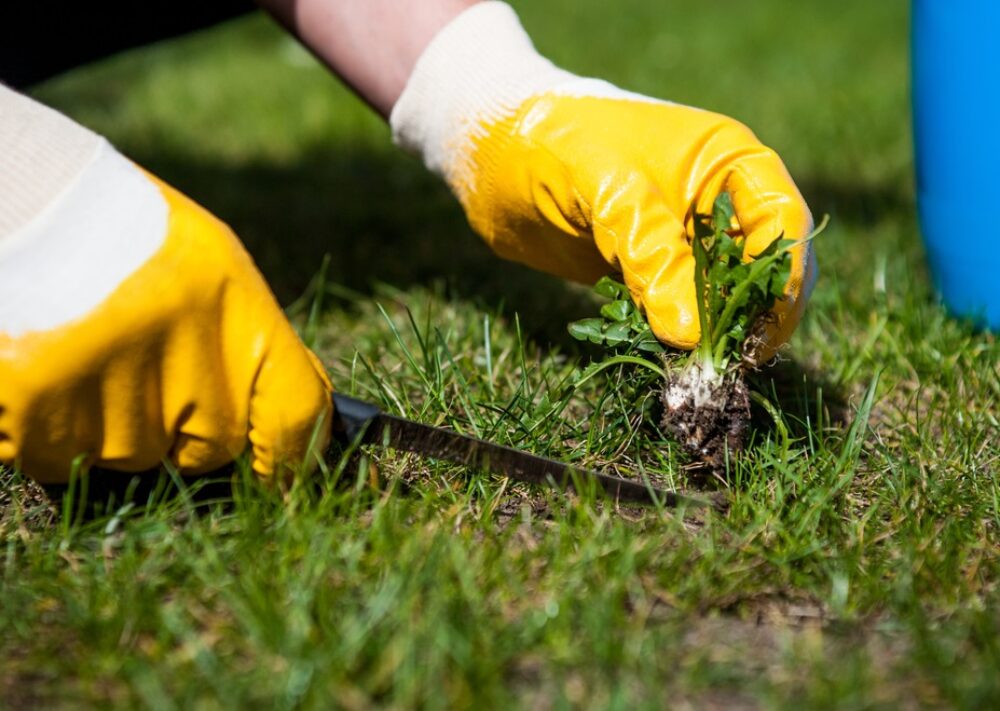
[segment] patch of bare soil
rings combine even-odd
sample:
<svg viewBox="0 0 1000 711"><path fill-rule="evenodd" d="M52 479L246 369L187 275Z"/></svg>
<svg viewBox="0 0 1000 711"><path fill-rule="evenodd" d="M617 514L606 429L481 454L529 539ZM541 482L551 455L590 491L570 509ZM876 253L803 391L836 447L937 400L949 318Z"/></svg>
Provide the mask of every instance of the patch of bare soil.
<svg viewBox="0 0 1000 711"><path fill-rule="evenodd" d="M685 614L664 603L659 612L636 610L633 614L647 614L646 626L663 625L676 632L670 645L660 650L676 673L676 678L659 678L663 691L647 687L640 678L635 680L636 696L672 709L757 709L771 706L754 692L753 686L767 687L791 698L814 682L817 666L846 652L864 649L871 665L868 671L876 681L873 704L903 709L920 707L920 701L911 695L913 680L894 676L894 665L908 652L905 641L876 630L876 620L845 626L831 623L819 604L805 600L789 600L780 595L763 595L737 611ZM509 671L511 686L516 689L525 706L534 709L555 709L557 700L564 697L586 706L601 689L595 689L591 678L583 673L560 674L549 660L537 654L527 654L514 661ZM686 684L687 671L714 669L719 680L706 685L696 672Z"/></svg>
<svg viewBox="0 0 1000 711"><path fill-rule="evenodd" d="M15 649L2 649L4 660L0 668L0 707L11 710L49 708L54 707L51 690L54 680L51 675L39 671Z"/></svg>

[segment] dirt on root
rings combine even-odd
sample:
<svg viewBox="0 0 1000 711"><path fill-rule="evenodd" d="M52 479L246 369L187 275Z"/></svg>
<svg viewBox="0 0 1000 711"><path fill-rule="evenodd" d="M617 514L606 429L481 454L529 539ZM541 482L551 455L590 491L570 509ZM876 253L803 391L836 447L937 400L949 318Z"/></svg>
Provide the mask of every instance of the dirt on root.
<svg viewBox="0 0 1000 711"><path fill-rule="evenodd" d="M56 509L51 499L41 486L29 478L14 473L0 466L0 539L16 532L24 535L44 530L52 526L57 518Z"/></svg>
<svg viewBox="0 0 1000 711"><path fill-rule="evenodd" d="M664 410L661 427L676 437L689 457L707 474L716 474L724 471L727 458L738 455L745 447L750 419L750 407L749 390L741 374L737 372L726 375L716 381L703 377L699 369L687 369L679 373L671 374L665 382L661 397Z"/></svg>

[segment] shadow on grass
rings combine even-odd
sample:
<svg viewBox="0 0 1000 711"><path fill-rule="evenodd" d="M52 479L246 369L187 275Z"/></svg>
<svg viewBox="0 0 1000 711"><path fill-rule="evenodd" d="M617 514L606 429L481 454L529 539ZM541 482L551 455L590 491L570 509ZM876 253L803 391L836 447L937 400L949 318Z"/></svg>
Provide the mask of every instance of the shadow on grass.
<svg viewBox="0 0 1000 711"><path fill-rule="evenodd" d="M822 372L794 360L781 360L772 366L749 374L748 380L751 387L779 406L790 436L796 439L808 438L810 430L827 427L842 429L851 422L852 414L847 394L841 386L826 378ZM773 433L776 428L774 420L759 404L751 403L752 429L762 434Z"/></svg>
<svg viewBox="0 0 1000 711"><path fill-rule="evenodd" d="M564 346L574 343L565 331L567 322L591 315L595 309L587 294L561 280L497 258L468 227L461 209L446 187L417 162L387 148L384 152L324 148L312 151L308 159L286 164L252 163L235 166L194 162L189 158L154 153L134 157L229 223L246 245L284 306L302 294L328 253L331 257L327 280L364 295L372 295L375 284L384 283L399 288L443 282L450 297L470 300L490 309L519 314L526 334L544 344Z"/></svg>
<svg viewBox="0 0 1000 711"><path fill-rule="evenodd" d="M23 475L15 475L0 467L0 522L2 522L5 504L28 502L47 509L46 527L68 515L74 522L85 523L114 516L123 508L154 509L159 506L170 505L194 515L206 514L213 510L234 511L241 496L265 494L283 502L288 490L276 490L258 478L248 467L232 462L215 470L204 473L179 476L162 467L136 472L125 472L97 467L90 468L86 475L72 483L40 484ZM367 489L380 495L391 487L396 495L408 496L416 493L407 481L400 479L390 483L368 455L360 456L345 449L343 445L334 440L324 457L331 475L323 475L317 470L294 486L307 489L305 493L318 499L326 490L357 491ZM18 502L5 502L2 492L15 489Z"/></svg>
<svg viewBox="0 0 1000 711"><path fill-rule="evenodd" d="M874 184L854 181L806 177L797 181L802 193L817 219L824 214L830 214L832 224L845 226L872 227L889 217L897 218L900 214L914 213L916 207L911 188L906 183L888 182Z"/></svg>
<svg viewBox="0 0 1000 711"><path fill-rule="evenodd" d="M60 517L68 513L74 521L86 522L111 516L122 507L129 504L140 507L177 502L185 499L195 512L206 511L215 506L231 508L233 504L234 486L234 465L228 465L216 471L196 476L184 477L180 486L164 469L153 469L142 472L123 472L95 468L74 484L46 484L41 486L53 509Z"/></svg>

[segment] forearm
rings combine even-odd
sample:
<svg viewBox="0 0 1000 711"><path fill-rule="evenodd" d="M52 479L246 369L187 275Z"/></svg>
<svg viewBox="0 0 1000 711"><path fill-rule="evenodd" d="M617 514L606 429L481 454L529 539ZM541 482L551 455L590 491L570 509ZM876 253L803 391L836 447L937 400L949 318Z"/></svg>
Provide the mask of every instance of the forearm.
<svg viewBox="0 0 1000 711"><path fill-rule="evenodd" d="M438 31L461 12L480 0L258 0L259 4L299 39L318 57L382 115L387 117L403 89L419 56Z"/></svg>

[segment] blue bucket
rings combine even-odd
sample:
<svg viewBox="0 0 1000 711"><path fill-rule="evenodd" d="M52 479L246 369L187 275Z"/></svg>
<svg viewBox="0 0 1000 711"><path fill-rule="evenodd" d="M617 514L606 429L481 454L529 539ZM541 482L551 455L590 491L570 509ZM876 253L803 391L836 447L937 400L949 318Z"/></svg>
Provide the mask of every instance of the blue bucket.
<svg viewBox="0 0 1000 711"><path fill-rule="evenodd" d="M913 0L912 35L913 106L918 210L925 247L935 288L950 311L983 327L1000 330L1000 0Z"/></svg>

